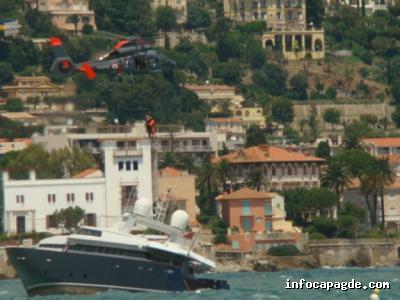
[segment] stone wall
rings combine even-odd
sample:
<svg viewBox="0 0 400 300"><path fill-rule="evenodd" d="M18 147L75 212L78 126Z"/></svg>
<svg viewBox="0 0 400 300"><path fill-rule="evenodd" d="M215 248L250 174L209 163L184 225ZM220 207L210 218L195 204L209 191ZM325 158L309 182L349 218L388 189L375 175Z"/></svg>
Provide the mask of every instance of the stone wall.
<svg viewBox="0 0 400 300"><path fill-rule="evenodd" d="M320 124L326 128L326 129L330 129L330 124L325 123L323 120L323 114L326 109L331 108L335 108L341 112L341 122L345 121L347 123L359 118L361 114L371 114L375 115L380 119L387 116L390 120L390 115L394 110L394 106L391 106L386 103L368 103L368 105L364 104L326 104L316 104L315 106ZM312 107L310 104L297 104L293 106L295 115L293 123L292 123L295 128L299 129L300 123L302 119L306 119L310 115Z"/></svg>
<svg viewBox="0 0 400 300"><path fill-rule="evenodd" d="M308 247L310 252L316 259L320 266L328 266L332 267L349 266L349 267L356 266L362 267L377 266L391 266L400 263L399 253L400 247L400 239L330 239L326 240L310 241Z"/></svg>
<svg viewBox="0 0 400 300"><path fill-rule="evenodd" d="M6 252L5 247L0 247L0 279L7 279L14 278L16 277L16 273L14 269L11 265L8 264L8 261Z"/></svg>

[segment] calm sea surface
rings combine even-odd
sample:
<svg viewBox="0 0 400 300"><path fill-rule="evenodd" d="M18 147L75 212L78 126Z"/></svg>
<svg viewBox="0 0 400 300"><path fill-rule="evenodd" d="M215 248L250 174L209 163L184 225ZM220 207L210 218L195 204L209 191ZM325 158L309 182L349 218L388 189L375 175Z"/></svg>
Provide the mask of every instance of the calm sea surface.
<svg viewBox="0 0 400 300"><path fill-rule="evenodd" d="M296 280L303 278L309 281L351 281L352 278L365 284L371 281L385 281L390 282L391 286L390 290L383 290L380 295L380 300L389 299L393 299L400 300L400 267L394 268L379 268L359 269L355 268L333 269L322 269L302 271L288 271L269 273L230 273L208 274L208 277L227 279L231 286L231 290L227 291L215 291L207 290L195 293L191 293L187 292L183 293L132 293L116 291L109 291L90 296L57 296L35 297L34 300L70 300L74 299L85 300L91 300L112 299L119 300L132 299L136 300L147 299L165 300L180 299L216 299L220 300L231 299L259 300L264 299L281 299L300 300L305 299L309 300L314 299L326 300L330 299L341 300L339 299L368 300L372 291L360 290L350 290L346 292L334 290L329 291L323 290L289 290L284 288L287 279ZM28 299L22 286L19 280L5 280L0 282L0 299L10 299L17 300Z"/></svg>

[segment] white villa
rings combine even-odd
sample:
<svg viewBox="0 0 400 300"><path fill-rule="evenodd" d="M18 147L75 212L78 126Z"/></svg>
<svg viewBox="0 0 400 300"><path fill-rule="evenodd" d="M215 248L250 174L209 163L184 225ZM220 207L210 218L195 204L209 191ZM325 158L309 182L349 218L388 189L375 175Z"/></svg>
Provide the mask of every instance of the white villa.
<svg viewBox="0 0 400 300"><path fill-rule="evenodd" d="M12 180L7 172L3 172L4 210L4 229L9 234L21 233L34 231L39 232L58 232L55 227L54 212L64 208L78 206L85 210L85 223L92 226L109 227L121 218L122 214L132 209L136 199L142 197L153 199L156 183L152 175L156 167L156 154L153 154L150 139L126 139L123 144L111 139L101 140L101 146L104 165L104 173L99 170L89 170L67 179L37 179L35 172L30 172L29 180Z"/></svg>

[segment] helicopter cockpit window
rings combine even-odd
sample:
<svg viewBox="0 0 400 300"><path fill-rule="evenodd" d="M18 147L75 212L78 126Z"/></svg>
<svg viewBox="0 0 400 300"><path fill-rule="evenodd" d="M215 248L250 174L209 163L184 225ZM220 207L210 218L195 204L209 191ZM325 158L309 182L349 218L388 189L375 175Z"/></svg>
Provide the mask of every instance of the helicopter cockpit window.
<svg viewBox="0 0 400 300"><path fill-rule="evenodd" d="M147 65L146 60L144 56L136 56L135 59L135 64L137 69L140 70L145 70L147 69Z"/></svg>

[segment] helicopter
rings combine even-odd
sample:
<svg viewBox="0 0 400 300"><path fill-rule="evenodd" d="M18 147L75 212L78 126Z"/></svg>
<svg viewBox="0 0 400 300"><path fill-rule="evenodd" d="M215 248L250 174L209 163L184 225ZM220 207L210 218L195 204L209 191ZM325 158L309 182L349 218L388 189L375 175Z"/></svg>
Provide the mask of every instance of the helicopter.
<svg viewBox="0 0 400 300"><path fill-rule="evenodd" d="M112 50L95 60L77 63L74 62L68 54L61 40L56 37L52 37L49 42L54 52L55 59L51 67L51 71L56 74L66 77L70 77L77 72L83 72L88 78L92 80L96 78L96 73L103 72L119 75L124 74L133 74L154 73L167 72L176 66L175 62L152 48L150 44L139 38L131 39L123 39L116 43Z"/></svg>

